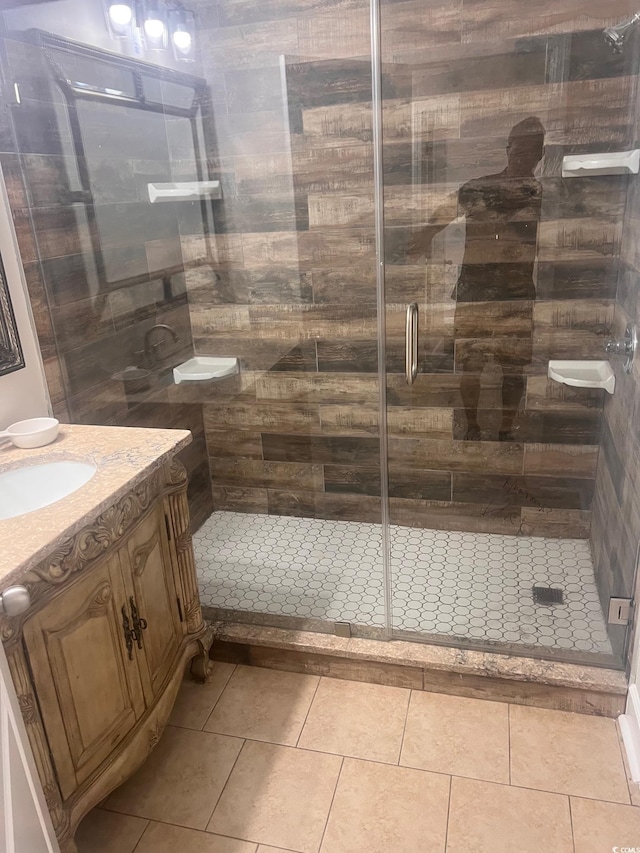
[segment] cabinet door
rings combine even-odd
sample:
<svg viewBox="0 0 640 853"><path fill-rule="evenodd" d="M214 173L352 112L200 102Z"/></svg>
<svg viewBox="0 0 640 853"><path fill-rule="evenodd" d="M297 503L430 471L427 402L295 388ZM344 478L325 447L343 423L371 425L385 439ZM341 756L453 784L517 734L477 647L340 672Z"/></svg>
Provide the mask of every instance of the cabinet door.
<svg viewBox="0 0 640 853"><path fill-rule="evenodd" d="M144 702L137 660L129 657L125 639L122 608L127 601L118 555L99 564L69 586L24 624L24 637L40 706L63 796L68 797L108 756L133 727L144 711Z"/></svg>
<svg viewBox="0 0 640 853"><path fill-rule="evenodd" d="M140 618L145 620L146 628L141 631L141 649L137 650L143 687L147 703L151 704L162 688L165 680L174 669L175 658L181 643L182 629L172 565L167 539L165 520L162 508L158 507L137 528L130 537L121 552L121 560L125 582L129 588L129 602L132 598Z"/></svg>

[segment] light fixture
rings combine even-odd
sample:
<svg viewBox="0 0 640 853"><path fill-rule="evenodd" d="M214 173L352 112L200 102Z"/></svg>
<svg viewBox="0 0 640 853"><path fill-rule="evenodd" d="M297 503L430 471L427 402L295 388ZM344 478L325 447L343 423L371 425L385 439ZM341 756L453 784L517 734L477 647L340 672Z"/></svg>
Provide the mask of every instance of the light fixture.
<svg viewBox="0 0 640 853"><path fill-rule="evenodd" d="M102 0L108 29L113 38L127 38L135 42L137 54L144 50L153 51L164 51L170 47L177 62L191 62L195 60L196 19L193 12L185 8L179 0Z"/></svg>
<svg viewBox="0 0 640 853"><path fill-rule="evenodd" d="M111 2L111 0L107 0L106 7L107 22L111 35L116 38L121 38L130 36L133 19L133 7L127 3L121 2Z"/></svg>
<svg viewBox="0 0 640 853"><path fill-rule="evenodd" d="M169 25L171 33L171 40L175 58L179 61L194 61L195 25L195 18L194 13L183 8L176 8L170 12L169 21Z"/></svg>
<svg viewBox="0 0 640 853"><path fill-rule="evenodd" d="M149 0L144 5L143 25L146 47L151 50L164 50L167 46L167 36L166 11L164 5L158 0Z"/></svg>

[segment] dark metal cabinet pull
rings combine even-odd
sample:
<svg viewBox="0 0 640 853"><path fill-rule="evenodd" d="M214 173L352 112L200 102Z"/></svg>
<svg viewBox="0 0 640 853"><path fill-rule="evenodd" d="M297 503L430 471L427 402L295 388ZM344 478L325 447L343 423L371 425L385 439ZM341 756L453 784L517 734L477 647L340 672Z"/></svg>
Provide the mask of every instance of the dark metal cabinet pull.
<svg viewBox="0 0 640 853"><path fill-rule="evenodd" d="M136 641L138 648L142 650L142 631L146 630L148 626L147 620L139 616L134 600L133 595L130 598L130 604L133 626L132 635Z"/></svg>
<svg viewBox="0 0 640 853"><path fill-rule="evenodd" d="M133 647L134 633L131 627L129 617L127 612L126 605L123 604L121 609L122 615L122 622L126 646L128 654L129 660L133 660Z"/></svg>

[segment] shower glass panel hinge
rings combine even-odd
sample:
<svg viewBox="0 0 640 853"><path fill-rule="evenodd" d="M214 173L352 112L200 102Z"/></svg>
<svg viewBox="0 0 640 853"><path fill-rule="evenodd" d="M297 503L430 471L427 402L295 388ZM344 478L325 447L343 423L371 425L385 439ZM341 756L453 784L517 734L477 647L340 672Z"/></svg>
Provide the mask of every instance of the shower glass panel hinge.
<svg viewBox="0 0 640 853"><path fill-rule="evenodd" d="M334 631L336 636L350 638L351 636L351 627L350 623L346 622L334 622Z"/></svg>
<svg viewBox="0 0 640 853"><path fill-rule="evenodd" d="M608 617L608 624L613 625L628 625L631 617L632 600L628 598L610 598Z"/></svg>

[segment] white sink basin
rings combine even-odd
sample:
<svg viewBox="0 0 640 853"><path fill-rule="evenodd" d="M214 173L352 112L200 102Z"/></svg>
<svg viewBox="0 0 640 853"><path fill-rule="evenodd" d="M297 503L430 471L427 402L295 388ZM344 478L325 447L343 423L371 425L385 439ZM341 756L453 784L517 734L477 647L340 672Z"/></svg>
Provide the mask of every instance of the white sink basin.
<svg viewBox="0 0 640 853"><path fill-rule="evenodd" d="M52 504L74 492L87 483L96 474L96 467L88 463L73 461L57 461L13 469L0 474L0 521L25 514Z"/></svg>

